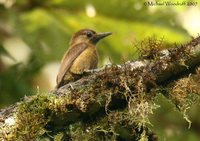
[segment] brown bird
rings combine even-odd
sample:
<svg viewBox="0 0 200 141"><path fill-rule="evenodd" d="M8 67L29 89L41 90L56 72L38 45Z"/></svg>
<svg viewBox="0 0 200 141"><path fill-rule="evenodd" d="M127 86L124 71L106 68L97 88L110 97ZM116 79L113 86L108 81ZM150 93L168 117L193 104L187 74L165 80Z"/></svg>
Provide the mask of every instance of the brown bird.
<svg viewBox="0 0 200 141"><path fill-rule="evenodd" d="M57 84L56 88L58 88L72 81L74 81L80 78L80 77L84 72L88 70L97 68L98 62L98 55L96 47L97 42L103 38L107 36L112 34L111 32L97 33L95 31L88 29L82 29L74 34L71 39L70 42L68 51L65 53L62 59L60 68L57 77Z"/></svg>

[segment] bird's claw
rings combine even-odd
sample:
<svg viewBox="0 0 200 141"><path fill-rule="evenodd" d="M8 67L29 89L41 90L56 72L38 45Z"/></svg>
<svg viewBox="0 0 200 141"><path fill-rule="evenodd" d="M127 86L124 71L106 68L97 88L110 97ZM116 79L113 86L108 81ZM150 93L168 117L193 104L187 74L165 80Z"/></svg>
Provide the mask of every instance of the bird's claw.
<svg viewBox="0 0 200 141"><path fill-rule="evenodd" d="M84 73L88 74L92 74L93 73L98 72L98 69L94 69L90 70L84 70Z"/></svg>

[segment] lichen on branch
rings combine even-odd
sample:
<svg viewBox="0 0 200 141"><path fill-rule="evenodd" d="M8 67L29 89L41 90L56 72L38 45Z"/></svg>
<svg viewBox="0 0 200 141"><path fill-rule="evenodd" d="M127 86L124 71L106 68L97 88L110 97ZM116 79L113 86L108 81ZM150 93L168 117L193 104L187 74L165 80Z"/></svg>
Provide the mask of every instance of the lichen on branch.
<svg viewBox="0 0 200 141"><path fill-rule="evenodd" d="M200 36L193 39L188 43L170 48L163 47L162 42L152 39L144 41L141 45L145 45L141 50L141 57L136 61L129 61L120 65L108 65L101 69L88 72L79 80L68 84L47 94L41 94L39 91L37 95L26 97L21 101L8 110L1 110L0 115L0 140L28 140L41 139L45 137L58 137L62 131L62 138L77 139L78 135L85 135L86 140L92 139L101 140L118 140L122 139L127 140L133 139L142 140L152 139L157 140L154 134L150 132L148 125L151 124L148 118L153 111L160 106L155 104L156 94L164 87L172 89L166 89L167 97L180 107L186 103L188 98L188 93L199 93L196 87L197 83L199 86L199 75L198 70L196 75L190 75L200 64ZM189 91L185 89L190 88Z"/></svg>

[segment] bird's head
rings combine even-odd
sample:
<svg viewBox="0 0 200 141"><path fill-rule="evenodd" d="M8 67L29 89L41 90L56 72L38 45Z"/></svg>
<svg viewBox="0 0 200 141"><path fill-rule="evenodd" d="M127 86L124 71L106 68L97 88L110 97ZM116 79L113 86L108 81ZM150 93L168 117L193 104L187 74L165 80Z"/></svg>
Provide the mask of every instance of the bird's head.
<svg viewBox="0 0 200 141"><path fill-rule="evenodd" d="M94 31L90 29L83 29L81 30L80 30L73 35L70 42L70 46L73 46L71 45L77 44L82 42L91 43L95 45L97 42L107 36L111 35L113 33L109 32L97 33Z"/></svg>

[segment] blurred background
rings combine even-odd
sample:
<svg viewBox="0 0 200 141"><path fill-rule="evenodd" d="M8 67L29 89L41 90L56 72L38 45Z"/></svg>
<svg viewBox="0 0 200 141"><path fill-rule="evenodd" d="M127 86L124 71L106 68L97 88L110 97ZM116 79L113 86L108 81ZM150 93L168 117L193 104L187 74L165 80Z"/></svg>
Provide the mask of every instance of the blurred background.
<svg viewBox="0 0 200 141"><path fill-rule="evenodd" d="M55 82L61 58L68 47L68 44L72 34L78 30L84 28L91 28L98 32L111 31L113 35L101 41L98 46L98 50L100 55L100 60L99 67L109 63L117 64L129 60L137 58L138 54L134 45L138 42L145 38L152 36L163 39L168 46L174 43L180 44L188 41L193 37L197 36L200 32L200 2L188 0L178 0L173 2L179 2L177 6L156 5L160 2L168 2L164 1L126 0L127 1L118 0L62 0L0 0L0 108L7 106L18 101L26 95L32 95L38 91L47 92L53 89L56 83ZM198 118L199 108L194 107L190 112L193 121L192 128L188 130L188 123L182 117L180 113L176 111L173 105L163 97L160 97L158 103L163 107L155 111L156 114L152 117L152 130L158 134L161 140L200 140L200 122ZM147 4L151 1L153 5ZM191 5L187 5L189 1Z"/></svg>

